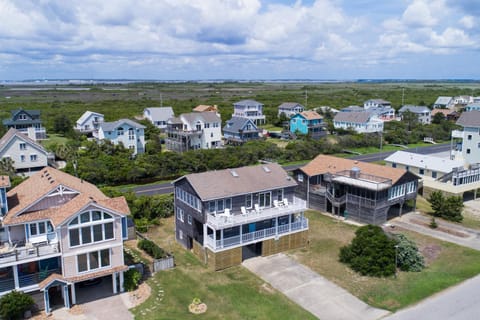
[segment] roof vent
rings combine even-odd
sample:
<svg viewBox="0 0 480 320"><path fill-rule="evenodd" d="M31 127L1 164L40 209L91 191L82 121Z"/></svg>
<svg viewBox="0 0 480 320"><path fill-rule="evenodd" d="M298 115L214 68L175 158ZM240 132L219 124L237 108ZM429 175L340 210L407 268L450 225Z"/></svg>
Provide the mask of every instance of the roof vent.
<svg viewBox="0 0 480 320"><path fill-rule="evenodd" d="M234 177L239 177L238 173L234 170L230 170L231 175Z"/></svg>
<svg viewBox="0 0 480 320"><path fill-rule="evenodd" d="M270 173L271 172L270 168L269 168L265 166L263 166L263 170L267 173Z"/></svg>

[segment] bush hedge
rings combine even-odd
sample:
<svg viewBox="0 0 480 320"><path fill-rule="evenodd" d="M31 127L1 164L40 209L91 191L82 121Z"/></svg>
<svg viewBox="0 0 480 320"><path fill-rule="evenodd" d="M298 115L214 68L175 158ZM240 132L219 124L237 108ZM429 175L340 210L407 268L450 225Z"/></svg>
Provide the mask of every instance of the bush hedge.
<svg viewBox="0 0 480 320"><path fill-rule="evenodd" d="M141 278L141 274L140 273L137 269L133 268L128 270L124 273L124 286L125 290L130 291L132 291L136 289Z"/></svg>
<svg viewBox="0 0 480 320"><path fill-rule="evenodd" d="M6 294L0 298L0 318L5 319L23 319L24 312L31 308L34 304L33 298L29 295L25 293L18 291L13 291Z"/></svg>
<svg viewBox="0 0 480 320"><path fill-rule="evenodd" d="M139 249L143 250L153 258L158 259L162 258L166 256L166 254L163 249L162 249L156 244L154 242L147 239L143 239L139 241L138 246Z"/></svg>

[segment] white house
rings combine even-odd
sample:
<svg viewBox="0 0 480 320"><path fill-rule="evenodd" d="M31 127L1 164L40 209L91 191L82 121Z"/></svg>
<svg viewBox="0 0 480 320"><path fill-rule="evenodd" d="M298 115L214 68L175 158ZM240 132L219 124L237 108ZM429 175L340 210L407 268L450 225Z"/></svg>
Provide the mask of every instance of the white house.
<svg viewBox="0 0 480 320"><path fill-rule="evenodd" d="M98 140L108 140L115 144L123 143L124 147L128 148L133 151L133 155L145 152L145 143L144 132L145 126L139 124L131 120L127 119L121 119L114 122L105 122L101 124L99 129L98 136Z"/></svg>
<svg viewBox="0 0 480 320"><path fill-rule="evenodd" d="M384 108L388 107L391 108L391 102L381 99L370 99L364 102L364 109L366 110L370 108Z"/></svg>
<svg viewBox="0 0 480 320"><path fill-rule="evenodd" d="M464 130L452 130L452 141L453 149L451 155L453 159L463 161L467 165L480 163L480 136L479 132L480 128L480 111L474 110L473 111L463 112L455 124L462 126Z"/></svg>
<svg viewBox="0 0 480 320"><path fill-rule="evenodd" d="M407 111L408 111L416 115L417 117L418 122L422 123L423 124L430 124L431 122L431 111L428 107L424 106L403 105L398 111L399 116L402 120L403 118L403 114Z"/></svg>
<svg viewBox="0 0 480 320"><path fill-rule="evenodd" d="M167 133L166 144L167 149L180 152L198 149L211 149L221 147L222 145L221 118L214 112L194 112L190 113L182 114L178 117L172 118L168 121L166 132Z"/></svg>
<svg viewBox="0 0 480 320"><path fill-rule="evenodd" d="M31 139L19 131L13 128L11 128L0 140L0 158L10 158L13 162L13 166L18 174L19 173L29 175L40 170L47 165L48 159L48 154L42 145Z"/></svg>
<svg viewBox="0 0 480 320"><path fill-rule="evenodd" d="M451 97L443 96L439 96L433 105L433 108L445 108L450 109L454 107L455 105L454 99Z"/></svg>
<svg viewBox="0 0 480 320"><path fill-rule="evenodd" d="M98 131L99 127L100 124L104 122L104 115L99 113L90 111L86 111L76 122L75 129L76 130L83 133L88 133Z"/></svg>
<svg viewBox="0 0 480 320"><path fill-rule="evenodd" d="M243 100L233 104L234 108L234 112L232 116L239 117L247 118L253 121L256 125L260 125L265 123L266 119L265 115L263 113L263 109L264 105L263 104L253 100Z"/></svg>
<svg viewBox="0 0 480 320"><path fill-rule="evenodd" d="M165 130L167 126L167 122L170 118L174 117L174 113L172 107L153 107L151 108L145 108L143 112L144 117L147 119L154 125L158 128L162 130Z"/></svg>
<svg viewBox="0 0 480 320"><path fill-rule="evenodd" d="M282 113L289 118L295 115L296 114L303 112L306 108L304 106L298 103L292 102L285 102L278 106L278 115L279 117Z"/></svg>
<svg viewBox="0 0 480 320"><path fill-rule="evenodd" d="M365 111L361 112L340 112L336 114L333 120L334 127L337 129L352 129L358 133L362 133L383 132L384 124L382 120L378 118L375 114Z"/></svg>

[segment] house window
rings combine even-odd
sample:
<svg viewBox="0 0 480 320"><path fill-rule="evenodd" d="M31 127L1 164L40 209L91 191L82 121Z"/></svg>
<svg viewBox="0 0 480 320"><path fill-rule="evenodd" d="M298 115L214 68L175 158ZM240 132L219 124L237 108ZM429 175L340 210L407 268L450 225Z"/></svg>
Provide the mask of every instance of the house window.
<svg viewBox="0 0 480 320"><path fill-rule="evenodd" d="M30 161L34 162L37 161L37 155L35 154L31 155L30 156Z"/></svg>
<svg viewBox="0 0 480 320"><path fill-rule="evenodd" d="M252 199L253 195L252 194L249 194L245 195L245 207L248 208L252 208Z"/></svg>
<svg viewBox="0 0 480 320"><path fill-rule="evenodd" d="M204 126L205 129L210 127L210 124L209 123L205 123Z"/></svg>
<svg viewBox="0 0 480 320"><path fill-rule="evenodd" d="M20 155L20 158L21 162L25 162L25 155Z"/></svg>
<svg viewBox="0 0 480 320"><path fill-rule="evenodd" d="M472 140L472 135L468 135L467 138L468 140Z"/></svg>
<svg viewBox="0 0 480 320"><path fill-rule="evenodd" d="M283 201L283 191L285 190L281 189L279 190L277 190L277 200L279 201Z"/></svg>
<svg viewBox="0 0 480 320"><path fill-rule="evenodd" d="M114 220L113 216L105 212L95 210L87 211L80 214L80 219L77 217L72 220L68 225L69 233L69 242L71 247L92 243L95 243L104 241L114 239Z"/></svg>
<svg viewBox="0 0 480 320"><path fill-rule="evenodd" d="M467 154L470 154L471 152L472 151L468 148L466 151Z"/></svg>
<svg viewBox="0 0 480 320"><path fill-rule="evenodd" d="M129 140L135 140L135 133L133 129L134 128L130 128L128 131Z"/></svg>
<svg viewBox="0 0 480 320"><path fill-rule="evenodd" d="M271 205L271 192L265 192L263 193L259 193L259 206L262 207L270 207Z"/></svg>
<svg viewBox="0 0 480 320"><path fill-rule="evenodd" d="M18 120L27 120L27 118L26 114L21 114L18 116Z"/></svg>
<svg viewBox="0 0 480 320"><path fill-rule="evenodd" d="M26 150L27 148L26 143L20 143L19 145L19 149L22 150Z"/></svg>
<svg viewBox="0 0 480 320"><path fill-rule="evenodd" d="M209 212L211 213L215 212L216 208L216 204L215 201L210 201L209 204Z"/></svg>
<svg viewBox="0 0 480 320"><path fill-rule="evenodd" d="M192 222L192 216L190 215L188 215L187 219L188 217L188 224L190 224L191 226Z"/></svg>
<svg viewBox="0 0 480 320"><path fill-rule="evenodd" d="M49 221L44 221L40 222L32 223L29 224L30 236L33 236L40 235L48 233L53 232L53 227Z"/></svg>
<svg viewBox="0 0 480 320"><path fill-rule="evenodd" d="M424 175L424 169L422 168L419 169L419 174Z"/></svg>
<svg viewBox="0 0 480 320"><path fill-rule="evenodd" d="M184 222L184 213L183 209L179 208L178 206L177 209L177 219L181 221L182 222Z"/></svg>
<svg viewBox="0 0 480 320"><path fill-rule="evenodd" d="M117 130L117 135L120 136L124 135L124 129L121 127L120 126Z"/></svg>
<svg viewBox="0 0 480 320"><path fill-rule="evenodd" d="M104 250L95 251L83 254L77 255L77 266L78 272L84 272L102 268L110 266L110 249L102 249Z"/></svg>
<svg viewBox="0 0 480 320"><path fill-rule="evenodd" d="M297 176L297 180L300 182L303 182L303 174L299 173Z"/></svg>
<svg viewBox="0 0 480 320"><path fill-rule="evenodd" d="M397 166L397 164L396 163L392 163L392 168L396 168Z"/></svg>
<svg viewBox="0 0 480 320"><path fill-rule="evenodd" d="M432 178L437 178L437 172L436 171L432 171Z"/></svg>

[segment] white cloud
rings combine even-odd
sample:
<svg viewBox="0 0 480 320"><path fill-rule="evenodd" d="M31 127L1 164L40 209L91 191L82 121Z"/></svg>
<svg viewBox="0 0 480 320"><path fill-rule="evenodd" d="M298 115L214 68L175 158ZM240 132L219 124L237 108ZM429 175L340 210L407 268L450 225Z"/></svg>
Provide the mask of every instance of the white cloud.
<svg viewBox="0 0 480 320"><path fill-rule="evenodd" d="M472 29L475 25L475 19L473 16L467 15L462 17L459 22L461 25L467 29Z"/></svg>

